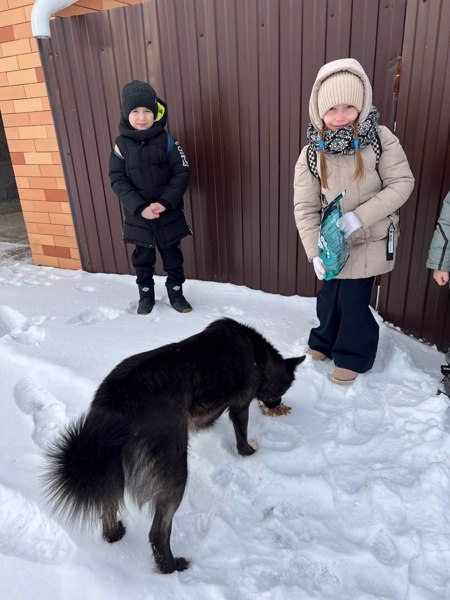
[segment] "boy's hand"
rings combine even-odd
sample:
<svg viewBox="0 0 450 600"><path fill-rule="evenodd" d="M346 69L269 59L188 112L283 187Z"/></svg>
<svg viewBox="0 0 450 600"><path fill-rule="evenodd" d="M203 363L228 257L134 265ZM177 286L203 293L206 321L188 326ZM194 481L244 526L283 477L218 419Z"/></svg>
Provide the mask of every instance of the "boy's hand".
<svg viewBox="0 0 450 600"><path fill-rule="evenodd" d="M442 286L449 283L449 272L437 270L433 270L433 277L438 284L438 285Z"/></svg>
<svg viewBox="0 0 450 600"><path fill-rule="evenodd" d="M158 215L166 210L166 208L161 204L157 202L149 204L149 208L152 208L153 212Z"/></svg>
<svg viewBox="0 0 450 600"><path fill-rule="evenodd" d="M159 214L152 209L153 204L152 204L148 206L141 212L141 216L146 219L151 220L159 218Z"/></svg>

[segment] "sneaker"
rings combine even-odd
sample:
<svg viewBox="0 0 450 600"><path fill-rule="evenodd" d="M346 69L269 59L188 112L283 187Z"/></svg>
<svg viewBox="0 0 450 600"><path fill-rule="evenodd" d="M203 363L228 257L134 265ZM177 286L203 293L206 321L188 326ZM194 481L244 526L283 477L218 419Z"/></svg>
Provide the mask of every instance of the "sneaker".
<svg viewBox="0 0 450 600"><path fill-rule="evenodd" d="M350 385L357 379L358 373L354 371L347 369L339 367L335 367L335 368L331 374L329 374L329 379L334 383L341 385Z"/></svg>

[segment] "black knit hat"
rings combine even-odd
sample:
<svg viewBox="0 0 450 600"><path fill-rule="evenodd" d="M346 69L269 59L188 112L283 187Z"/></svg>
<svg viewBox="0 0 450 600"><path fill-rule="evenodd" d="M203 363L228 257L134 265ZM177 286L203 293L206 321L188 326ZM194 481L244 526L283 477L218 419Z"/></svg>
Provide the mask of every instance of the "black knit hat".
<svg viewBox="0 0 450 600"><path fill-rule="evenodd" d="M131 111L138 107L145 107L152 111L156 119L158 112L157 96L155 91L148 83L137 80L132 81L132 82L125 84L122 90L122 97L121 114L123 118L127 120Z"/></svg>

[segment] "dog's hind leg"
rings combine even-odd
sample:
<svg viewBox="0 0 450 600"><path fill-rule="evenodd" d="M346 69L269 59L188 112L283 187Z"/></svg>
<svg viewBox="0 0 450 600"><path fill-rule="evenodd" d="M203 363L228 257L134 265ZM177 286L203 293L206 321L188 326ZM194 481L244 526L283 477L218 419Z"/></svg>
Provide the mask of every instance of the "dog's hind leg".
<svg viewBox="0 0 450 600"><path fill-rule="evenodd" d="M254 453L255 449L248 443L247 434L249 411L249 405L245 406L232 406L229 410L229 415L234 428L238 453L243 456L248 456Z"/></svg>
<svg viewBox="0 0 450 600"><path fill-rule="evenodd" d="M108 487L104 496L101 519L102 519L103 539L110 543L118 541L125 535L125 528L121 520L117 519L120 508L123 504L124 494L124 476L122 466L116 465L116 468L110 472L110 477L108 480Z"/></svg>
<svg viewBox="0 0 450 600"><path fill-rule="evenodd" d="M173 464L165 464L164 472L159 471L158 482L158 489L153 498L155 513L151 529L149 533L149 538L157 566L161 573L165 574L184 570L189 567L189 562L183 557L174 557L171 550L170 541L173 517L182 500L187 480L187 448L182 456L178 456Z"/></svg>
<svg viewBox="0 0 450 600"><path fill-rule="evenodd" d="M118 520L119 500L115 500L108 505L108 506L104 508L101 518L103 531L102 535L104 540L110 543L118 541L125 535L126 530L121 520Z"/></svg>

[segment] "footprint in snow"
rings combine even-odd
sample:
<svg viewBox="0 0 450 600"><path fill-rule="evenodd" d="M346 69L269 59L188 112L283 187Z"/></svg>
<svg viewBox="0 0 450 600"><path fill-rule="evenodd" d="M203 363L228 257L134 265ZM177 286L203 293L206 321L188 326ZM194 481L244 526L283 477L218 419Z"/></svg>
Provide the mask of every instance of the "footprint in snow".
<svg viewBox="0 0 450 600"><path fill-rule="evenodd" d="M214 483L223 488L246 495L252 492L254 483L247 472L234 464L230 463L226 463L216 468L213 472L211 477Z"/></svg>
<svg viewBox="0 0 450 600"><path fill-rule="evenodd" d="M23 263L19 263L13 266L9 271L8 277L2 277L1 281L6 284L19 287L24 285L29 286L36 286L47 287L52 285L51 281L57 281L60 277L49 272L54 268L50 267L37 267L33 265L31 269L24 266Z"/></svg>
<svg viewBox="0 0 450 600"><path fill-rule="evenodd" d="M236 307L232 306L224 306L222 309L222 313L225 315L233 317L240 316L244 315L244 311Z"/></svg>
<svg viewBox="0 0 450 600"><path fill-rule="evenodd" d="M375 558L382 564L390 566L396 565L398 558L398 551L396 543L388 533L384 530L380 530L377 535L372 545L372 552Z"/></svg>
<svg viewBox="0 0 450 600"><path fill-rule="evenodd" d="M328 596L328 592L335 590L339 587L340 583L339 578L330 569L327 564L315 559L312 555L302 552L294 554L291 560L289 560L282 578L282 582L286 585L298 585L298 581L302 581L302 588L311 593L323 592Z"/></svg>
<svg viewBox="0 0 450 600"><path fill-rule="evenodd" d="M83 310L81 313L67 322L69 324L76 324L84 326L94 324L98 322L106 321L115 319L121 315L124 311L120 309L116 309L111 307L101 306L93 309L91 308Z"/></svg>
<svg viewBox="0 0 450 600"><path fill-rule="evenodd" d="M45 338L45 330L39 326L43 322L47 319L43 316L32 317L27 319L24 315L17 311L6 305L0 306L0 338L4 337L8 335L17 342L25 345L38 344L42 342Z"/></svg>
<svg viewBox="0 0 450 600"><path fill-rule="evenodd" d="M384 410L382 406L377 409L357 409L353 411L353 427L356 432L365 435L373 435L378 431L384 420Z"/></svg>
<svg viewBox="0 0 450 600"><path fill-rule="evenodd" d="M20 329L24 326L26 322L26 318L22 314L17 311L6 305L2 305L0 308L0 337L10 334L11 331Z"/></svg>
<svg viewBox="0 0 450 600"><path fill-rule="evenodd" d="M258 441L261 448L284 450L289 450L299 445L303 440L302 435L293 427L284 423L276 422L273 417L258 433Z"/></svg>
<svg viewBox="0 0 450 600"><path fill-rule="evenodd" d="M31 416L34 423L34 429L32 434L32 438L36 445L45 451L65 426L68 420L66 412L65 405L43 388L31 377L27 377L18 381L15 386L13 391L15 402L22 412Z"/></svg>
<svg viewBox="0 0 450 600"><path fill-rule="evenodd" d="M0 484L0 554L17 557L46 564L60 564L66 562L73 555L74 547L72 541L68 536L56 523L41 512L37 505L27 499L18 492Z"/></svg>

